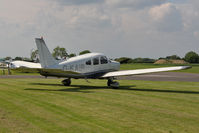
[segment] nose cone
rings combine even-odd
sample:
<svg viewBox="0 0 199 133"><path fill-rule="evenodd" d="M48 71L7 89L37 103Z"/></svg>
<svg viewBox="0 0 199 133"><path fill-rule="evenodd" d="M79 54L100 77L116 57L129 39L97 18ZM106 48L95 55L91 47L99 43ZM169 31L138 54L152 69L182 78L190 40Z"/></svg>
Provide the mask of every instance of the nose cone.
<svg viewBox="0 0 199 133"><path fill-rule="evenodd" d="M119 70L120 68L120 63L115 61L111 61L111 64L114 70Z"/></svg>

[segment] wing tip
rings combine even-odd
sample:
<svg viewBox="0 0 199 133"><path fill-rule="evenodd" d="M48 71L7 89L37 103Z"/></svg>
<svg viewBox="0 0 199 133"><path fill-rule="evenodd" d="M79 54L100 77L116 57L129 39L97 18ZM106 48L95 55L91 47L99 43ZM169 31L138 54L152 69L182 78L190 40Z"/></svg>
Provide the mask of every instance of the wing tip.
<svg viewBox="0 0 199 133"><path fill-rule="evenodd" d="M183 66L182 69L188 69L192 68L192 66Z"/></svg>

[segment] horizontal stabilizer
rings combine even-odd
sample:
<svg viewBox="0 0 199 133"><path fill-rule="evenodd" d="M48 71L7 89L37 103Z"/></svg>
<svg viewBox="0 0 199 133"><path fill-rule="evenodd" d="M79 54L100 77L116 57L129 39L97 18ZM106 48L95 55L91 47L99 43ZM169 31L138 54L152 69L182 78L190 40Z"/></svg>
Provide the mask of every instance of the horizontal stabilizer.
<svg viewBox="0 0 199 133"><path fill-rule="evenodd" d="M70 71L64 71L60 69L45 69L41 68L43 69L38 69L40 73L44 73L42 72L47 73L51 73L64 74L81 74L76 72Z"/></svg>
<svg viewBox="0 0 199 133"><path fill-rule="evenodd" d="M160 72L169 71L180 70L192 68L189 66L177 66L175 67L171 67L155 68L145 69L129 70L119 71L106 73L106 74L102 76L102 78L115 77L122 76L137 75L151 73Z"/></svg>
<svg viewBox="0 0 199 133"><path fill-rule="evenodd" d="M82 77L82 74L76 72L70 71L64 71L60 69L39 69L39 73L43 76L49 77L47 76L60 77L64 77L67 78L65 77L72 78L78 78Z"/></svg>
<svg viewBox="0 0 199 133"><path fill-rule="evenodd" d="M60 69L53 69L39 68L26 68L20 67L22 68L18 68L10 69L17 72L30 73L41 73L39 74L44 73L55 73L59 75L59 74L63 74L67 75L68 73L68 75L75 74L81 74L76 72L70 71L64 71Z"/></svg>
<svg viewBox="0 0 199 133"><path fill-rule="evenodd" d="M38 71L39 68L30 68L21 67L17 68L11 68L11 70L16 72L23 73L39 73L39 69Z"/></svg>

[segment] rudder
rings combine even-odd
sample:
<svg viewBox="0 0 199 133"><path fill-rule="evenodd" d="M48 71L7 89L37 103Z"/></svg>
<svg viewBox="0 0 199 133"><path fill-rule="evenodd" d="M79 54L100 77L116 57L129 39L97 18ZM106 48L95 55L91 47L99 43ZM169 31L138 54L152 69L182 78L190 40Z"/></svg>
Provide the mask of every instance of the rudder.
<svg viewBox="0 0 199 133"><path fill-rule="evenodd" d="M35 38L35 41L38 49L39 57L42 68L49 68L49 67L54 65L56 64L56 60L54 59L46 45L44 40L42 39L44 38Z"/></svg>

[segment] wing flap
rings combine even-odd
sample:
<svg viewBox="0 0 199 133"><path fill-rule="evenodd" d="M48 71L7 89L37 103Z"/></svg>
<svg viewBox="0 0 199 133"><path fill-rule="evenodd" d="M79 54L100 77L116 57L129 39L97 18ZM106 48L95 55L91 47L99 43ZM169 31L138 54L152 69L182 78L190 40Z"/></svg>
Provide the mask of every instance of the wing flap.
<svg viewBox="0 0 199 133"><path fill-rule="evenodd" d="M168 71L181 70L191 68L190 66L177 66L175 67L171 67L155 68L145 69L129 70L119 71L106 73L106 74L102 76L102 78L115 77L122 76L137 75L150 73L161 72Z"/></svg>

